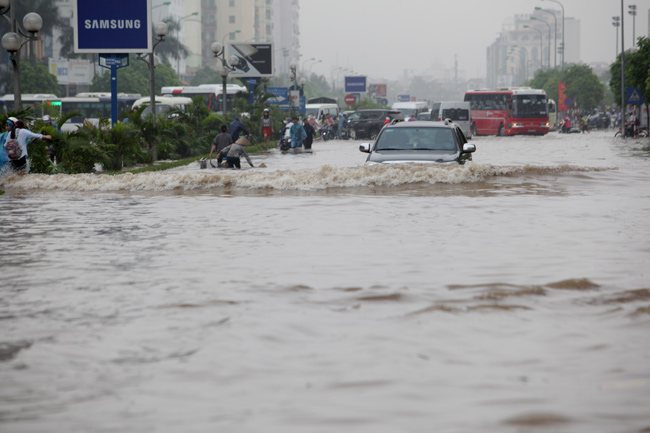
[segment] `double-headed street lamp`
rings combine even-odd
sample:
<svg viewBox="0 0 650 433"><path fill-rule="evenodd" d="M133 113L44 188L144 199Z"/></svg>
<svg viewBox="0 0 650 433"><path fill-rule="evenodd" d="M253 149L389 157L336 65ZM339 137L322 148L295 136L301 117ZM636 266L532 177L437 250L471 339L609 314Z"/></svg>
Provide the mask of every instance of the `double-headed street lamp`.
<svg viewBox="0 0 650 433"><path fill-rule="evenodd" d="M554 19L554 71L556 71L557 67L557 18L555 14L547 10L543 9L540 7L535 7L535 10L547 13L551 15ZM549 69L550 67L550 24L549 26Z"/></svg>
<svg viewBox="0 0 650 433"><path fill-rule="evenodd" d="M619 16L615 16L611 18L613 19L612 24L615 28L616 38L616 58L618 58L618 26L619 28L621 24L620 22L620 18Z"/></svg>
<svg viewBox="0 0 650 433"><path fill-rule="evenodd" d="M534 30L538 32L540 36L540 69L543 69L544 66L543 61L543 35L542 31L537 28L529 26L530 25L523 25L523 27L529 29ZM535 17L531 17L532 20Z"/></svg>
<svg viewBox="0 0 650 433"><path fill-rule="evenodd" d="M533 16L530 16L531 20L538 21L544 23L548 28L548 38L549 36L548 43L548 67L550 70L550 50L551 44L550 40L551 34L551 29L550 24L549 24L545 21Z"/></svg>
<svg viewBox="0 0 650 433"><path fill-rule="evenodd" d="M150 77L150 103L151 113L154 115L153 120L155 126L156 103L155 105L155 75L154 70L156 66L156 62L154 58L154 51L158 44L164 41L164 38L168 30L168 26L164 22L160 22L155 25L154 29L156 42L153 44L151 52L140 54L137 58L148 65ZM151 147L152 153L153 162L157 160L157 147L154 140Z"/></svg>
<svg viewBox="0 0 650 433"><path fill-rule="evenodd" d="M636 43L635 24L635 18L637 14L637 6L635 5L628 5L628 12L633 18L633 49Z"/></svg>
<svg viewBox="0 0 650 433"><path fill-rule="evenodd" d="M235 70L235 66L239 63L239 58L232 54L226 61L225 56L225 46L217 41L211 44L211 49L215 56L221 63L221 68L219 72L222 78L222 112L225 117L227 110L227 77L231 71Z"/></svg>
<svg viewBox="0 0 650 433"><path fill-rule="evenodd" d="M564 26L565 20L565 14L563 5L557 0L547 0L545 1L550 1L559 4L562 10L562 32L561 51L562 55L561 60L562 68L562 72L564 72L564 62L565 56L564 58L565 48L565 24Z"/></svg>
<svg viewBox="0 0 650 433"><path fill-rule="evenodd" d="M29 41L33 41L37 40L36 34L42 27L43 21L39 14L32 12L25 15L22 23L25 30L21 29L15 17L15 9L11 7L11 0L0 0L0 15L4 16L10 23L11 27L11 31L5 34L2 38L2 47L9 52L14 74L14 100L15 108L19 109L21 105L20 74L20 51L23 45ZM10 17L6 16L9 11Z"/></svg>

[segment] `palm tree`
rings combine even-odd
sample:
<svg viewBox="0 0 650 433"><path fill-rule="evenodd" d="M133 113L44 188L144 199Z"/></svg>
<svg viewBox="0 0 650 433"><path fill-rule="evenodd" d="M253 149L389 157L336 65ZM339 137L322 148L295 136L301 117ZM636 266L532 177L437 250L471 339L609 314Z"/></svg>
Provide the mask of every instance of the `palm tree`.
<svg viewBox="0 0 650 433"><path fill-rule="evenodd" d="M175 20L171 17L168 17L162 20L168 25L168 32L165 37L165 41L156 47L156 52L166 63L171 63L170 59L179 60L186 58L189 53L188 49L180 42L177 36L181 29L180 20Z"/></svg>

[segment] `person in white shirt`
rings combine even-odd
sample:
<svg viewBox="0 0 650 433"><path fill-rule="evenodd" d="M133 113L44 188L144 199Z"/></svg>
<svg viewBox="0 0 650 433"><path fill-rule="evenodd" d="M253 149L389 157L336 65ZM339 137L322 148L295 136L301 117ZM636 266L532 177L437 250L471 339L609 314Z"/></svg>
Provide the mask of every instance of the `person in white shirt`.
<svg viewBox="0 0 650 433"><path fill-rule="evenodd" d="M27 142L30 138L52 140L51 135L36 134L25 128L24 123L14 117L10 117L7 121L10 131L7 135L3 145L9 159L13 171L18 172L24 172L28 169L27 159L28 161Z"/></svg>

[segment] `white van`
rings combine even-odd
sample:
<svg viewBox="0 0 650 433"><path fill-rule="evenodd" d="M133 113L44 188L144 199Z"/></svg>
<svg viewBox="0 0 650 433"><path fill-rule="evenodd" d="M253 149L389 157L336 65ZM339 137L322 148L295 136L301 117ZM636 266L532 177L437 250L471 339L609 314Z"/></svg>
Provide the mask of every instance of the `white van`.
<svg viewBox="0 0 650 433"><path fill-rule="evenodd" d="M321 103L319 104L305 104L306 112L305 114L307 118L311 114L313 114L316 120L320 122L323 115L328 114L334 119L338 117L340 110L336 104Z"/></svg>
<svg viewBox="0 0 650 433"><path fill-rule="evenodd" d="M471 107L470 102L460 101L443 101L441 102L432 103L431 120L436 121L443 121L446 119L451 119L452 121L460 126L467 139L472 138L471 125Z"/></svg>
<svg viewBox="0 0 650 433"><path fill-rule="evenodd" d="M156 114L162 114L167 112L174 108L185 109L188 105L192 103L192 99L188 97L155 96ZM150 103L150 97L146 96L139 99L134 102L132 108L134 110L142 105L147 105L147 106L142 113L142 117L144 117L151 112L151 108L148 106Z"/></svg>
<svg viewBox="0 0 650 433"><path fill-rule="evenodd" d="M401 112L405 120L408 120L413 113L417 119L420 113L428 111L429 109L426 102L422 101L414 101L412 102L395 102L391 107L392 110L396 110Z"/></svg>

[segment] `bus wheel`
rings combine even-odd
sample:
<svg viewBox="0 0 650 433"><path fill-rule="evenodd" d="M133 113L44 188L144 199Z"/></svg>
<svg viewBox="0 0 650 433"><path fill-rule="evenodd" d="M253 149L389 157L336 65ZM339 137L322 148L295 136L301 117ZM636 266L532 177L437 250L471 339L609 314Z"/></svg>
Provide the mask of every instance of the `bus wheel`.
<svg viewBox="0 0 650 433"><path fill-rule="evenodd" d="M477 128L476 123L473 123L471 129L471 133L473 137L477 136Z"/></svg>
<svg viewBox="0 0 650 433"><path fill-rule="evenodd" d="M503 124L501 124L499 125L498 134L496 135L500 136L504 136L504 128Z"/></svg>

